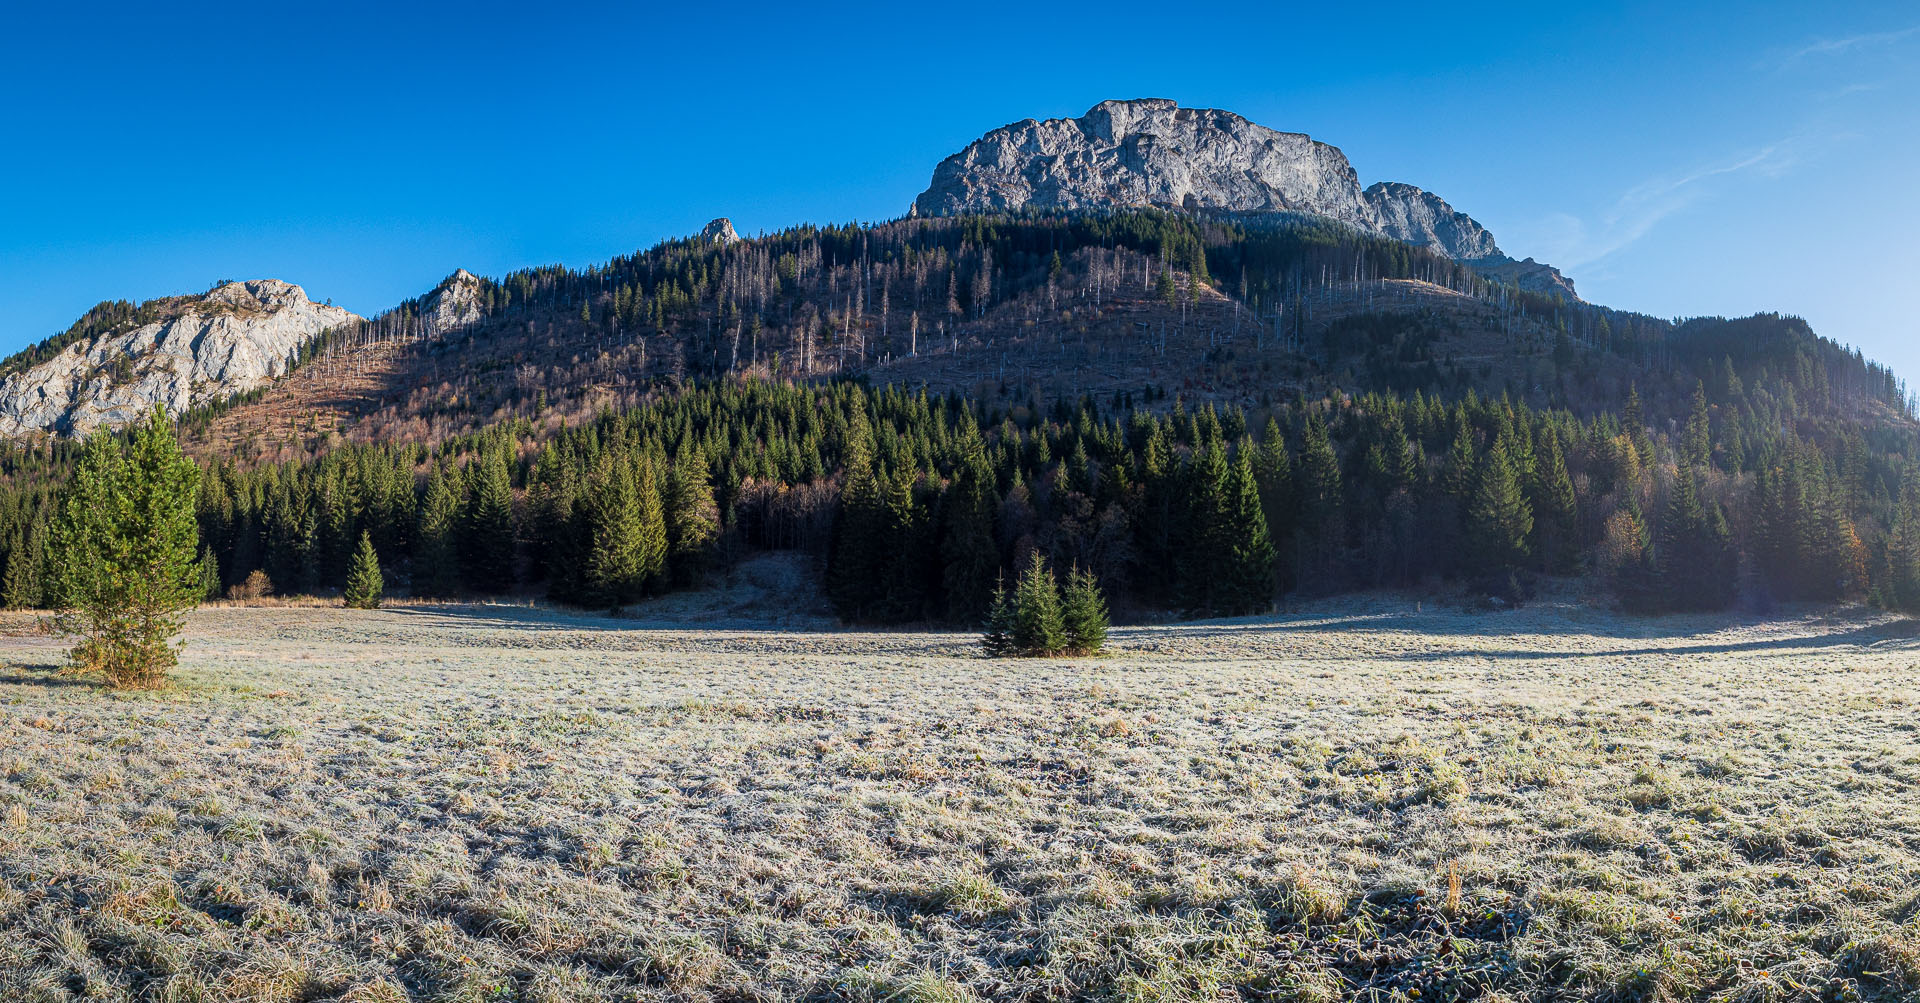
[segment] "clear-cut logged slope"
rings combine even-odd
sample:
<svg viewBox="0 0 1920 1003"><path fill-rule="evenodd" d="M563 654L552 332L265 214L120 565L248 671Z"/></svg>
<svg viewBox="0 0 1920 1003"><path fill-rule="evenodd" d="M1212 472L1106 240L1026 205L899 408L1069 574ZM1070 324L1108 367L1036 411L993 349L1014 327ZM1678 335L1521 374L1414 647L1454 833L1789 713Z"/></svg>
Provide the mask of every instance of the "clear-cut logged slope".
<svg viewBox="0 0 1920 1003"><path fill-rule="evenodd" d="M1309 212L1367 232L1429 248L1458 260L1497 267L1512 264L1485 227L1432 193L1403 183L1380 183L1364 188L1341 150L1301 134L1274 131L1225 110L1183 108L1165 98L1102 102L1077 119L1026 120L991 131L936 166L930 186L912 207L919 216L1032 209L1073 210L1135 205L1231 213ZM1524 285L1572 292L1572 284L1546 265L1533 265L1513 270Z"/></svg>
<svg viewBox="0 0 1920 1003"><path fill-rule="evenodd" d="M302 345L325 330L360 319L347 310L310 301L300 286L276 280L226 283L201 296L162 301L162 319L71 344L52 358L0 381L0 437L44 431L79 436L103 427L122 427L159 404L173 415L253 389L287 372Z"/></svg>

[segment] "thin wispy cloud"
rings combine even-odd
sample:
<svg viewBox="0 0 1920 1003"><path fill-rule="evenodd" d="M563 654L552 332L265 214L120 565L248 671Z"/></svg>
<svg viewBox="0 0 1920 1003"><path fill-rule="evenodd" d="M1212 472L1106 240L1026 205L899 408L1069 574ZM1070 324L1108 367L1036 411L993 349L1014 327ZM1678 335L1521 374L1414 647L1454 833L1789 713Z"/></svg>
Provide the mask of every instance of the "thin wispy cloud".
<svg viewBox="0 0 1920 1003"><path fill-rule="evenodd" d="M1871 48L1894 44L1916 36L1920 36L1920 24L1903 29L1883 32L1862 33L1844 37L1816 40L1789 54L1782 62L1782 67L1788 67L1810 58L1836 55Z"/></svg>
<svg viewBox="0 0 1920 1003"><path fill-rule="evenodd" d="M1856 94L1877 91L1886 88L1885 82L1862 82L1850 84L1819 94L1822 99L1835 100Z"/></svg>
<svg viewBox="0 0 1920 1003"><path fill-rule="evenodd" d="M1641 239L1662 221L1711 193L1715 180L1750 172L1774 177L1788 170L1794 162L1793 140L1783 140L1753 152L1749 152L1681 174L1654 177L1632 187L1590 221L1571 214L1556 214L1540 226L1543 246L1554 248L1546 259L1566 269L1602 260Z"/></svg>

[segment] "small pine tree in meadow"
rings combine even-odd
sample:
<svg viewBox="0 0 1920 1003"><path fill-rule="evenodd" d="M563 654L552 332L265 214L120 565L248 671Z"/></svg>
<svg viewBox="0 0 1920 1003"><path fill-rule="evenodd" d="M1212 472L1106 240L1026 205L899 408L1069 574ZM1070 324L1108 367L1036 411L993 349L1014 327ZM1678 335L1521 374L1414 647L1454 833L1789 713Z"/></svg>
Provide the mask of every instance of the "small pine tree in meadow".
<svg viewBox="0 0 1920 1003"><path fill-rule="evenodd" d="M999 657L1014 654L1013 635L1015 617L1012 600L1002 584L995 584L988 612L986 626L981 643L989 657Z"/></svg>
<svg viewBox="0 0 1920 1003"><path fill-rule="evenodd" d="M1015 590L1014 604L1013 647L1019 654L1041 656L1056 654L1066 649L1067 639L1058 589L1052 573L1039 553L1035 552L1027 569L1020 577Z"/></svg>
<svg viewBox="0 0 1920 1003"><path fill-rule="evenodd" d="M378 608L382 600L384 585L377 555L368 532L364 531L349 568L344 595L345 603L349 608L370 609Z"/></svg>
<svg viewBox="0 0 1920 1003"><path fill-rule="evenodd" d="M99 674L113 688L152 688L164 685L167 672L177 663L180 614L198 604L204 590L196 557L198 468L180 450L171 420L157 408L123 442L105 431L89 439L72 478L63 491L51 541L55 627L78 640L72 652L76 669Z"/></svg>
<svg viewBox="0 0 1920 1003"><path fill-rule="evenodd" d="M1069 575L1063 592L1062 615L1068 652L1081 655L1096 654L1104 648L1109 621L1107 606L1096 578L1090 571L1084 571L1076 566Z"/></svg>

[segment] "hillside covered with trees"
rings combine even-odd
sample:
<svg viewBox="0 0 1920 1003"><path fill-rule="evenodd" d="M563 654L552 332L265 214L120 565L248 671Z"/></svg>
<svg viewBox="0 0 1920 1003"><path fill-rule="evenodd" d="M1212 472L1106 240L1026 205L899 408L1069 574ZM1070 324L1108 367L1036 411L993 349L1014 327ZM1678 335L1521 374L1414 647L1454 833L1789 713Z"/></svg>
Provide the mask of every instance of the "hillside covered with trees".
<svg viewBox="0 0 1920 1003"><path fill-rule="evenodd" d="M842 616L857 622L982 621L996 584L1039 553L1052 567L1093 572L1123 614L1235 614L1267 609L1277 597L1451 579L1516 599L1537 575L1600 575L1629 607L1653 610L1864 596L1901 608L1920 604L1920 502L1912 405L1893 374L1783 316L1674 323L1518 290L1418 248L1305 219L1258 227L1173 213L1128 213L974 218L796 230L731 244L678 240L592 270L534 269L479 283L477 323L428 335L424 298L315 342L282 385L182 417L185 438L201 459L200 531L218 591L260 572L282 593L340 590L364 532L396 587L431 596L531 593L602 608L689 586L757 549L811 553ZM0 534L8 605L43 603L50 496L73 462L73 446L53 439L0 450Z"/></svg>

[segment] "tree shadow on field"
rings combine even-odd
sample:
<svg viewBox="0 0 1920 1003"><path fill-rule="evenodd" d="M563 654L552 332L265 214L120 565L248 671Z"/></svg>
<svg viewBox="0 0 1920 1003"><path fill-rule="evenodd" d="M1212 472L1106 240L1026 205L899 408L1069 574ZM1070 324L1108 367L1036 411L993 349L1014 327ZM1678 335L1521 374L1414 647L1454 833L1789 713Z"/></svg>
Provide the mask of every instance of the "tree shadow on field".
<svg viewBox="0 0 1920 1003"><path fill-rule="evenodd" d="M455 632L463 630L604 635L615 642L621 634L649 644L664 643L662 650L708 650L725 653L729 641L741 643L738 653L763 654L782 637L804 636L813 642L805 653L823 655L858 654L927 657L982 657L977 632L930 624L888 626L823 624L818 622L789 623L731 618L723 615L708 619L636 616L629 618L563 608L449 603L387 607L381 612L399 615L407 627ZM647 635L700 634L699 639L656 642Z"/></svg>
<svg viewBox="0 0 1920 1003"><path fill-rule="evenodd" d="M44 661L26 661L11 659L0 665L0 686L13 685L38 687L48 689L94 688L97 684L89 680L64 673L70 663L62 657Z"/></svg>
<svg viewBox="0 0 1920 1003"><path fill-rule="evenodd" d="M748 622L722 619L718 622L689 619L650 618L643 615L610 615L606 613L546 606L446 603L429 605L390 606L381 611L401 615L419 626L455 629L463 627L520 629L534 631L710 631L736 633L808 632L806 628L770 622ZM814 631L830 634L842 632L837 630Z"/></svg>
<svg viewBox="0 0 1920 1003"><path fill-rule="evenodd" d="M1920 649L1920 620L1863 621L1845 614L1778 619L1740 615L1705 615L1615 619L1610 622L1587 622L1571 617L1555 622L1532 619L1517 622L1504 619L1516 613L1465 614L1439 612L1302 617L1283 621L1255 621L1114 629L1114 640L1122 642L1163 632L1179 639L1201 642L1267 636L1283 649L1288 635L1428 635L1453 638L1493 638L1544 635L1567 639L1585 636L1604 641L1645 640L1646 644L1628 647L1603 645L1586 650L1567 648L1449 647L1420 651L1371 651L1366 657L1388 660L1429 661L1473 657L1520 660L1543 660L1664 655L1678 656L1859 647ZM1737 640L1713 639L1728 630L1771 623L1798 627L1802 633Z"/></svg>
<svg viewBox="0 0 1920 1003"><path fill-rule="evenodd" d="M1882 646L1906 649L1920 649L1920 641L1909 637L1891 638L1878 626L1825 634L1712 643L1657 645L1589 650L1461 649L1409 653L1398 657L1407 660L1439 660L1463 657L1516 660L1547 660L1667 655L1672 656L1689 656L1751 652L1788 652L1850 647L1862 648Z"/></svg>

